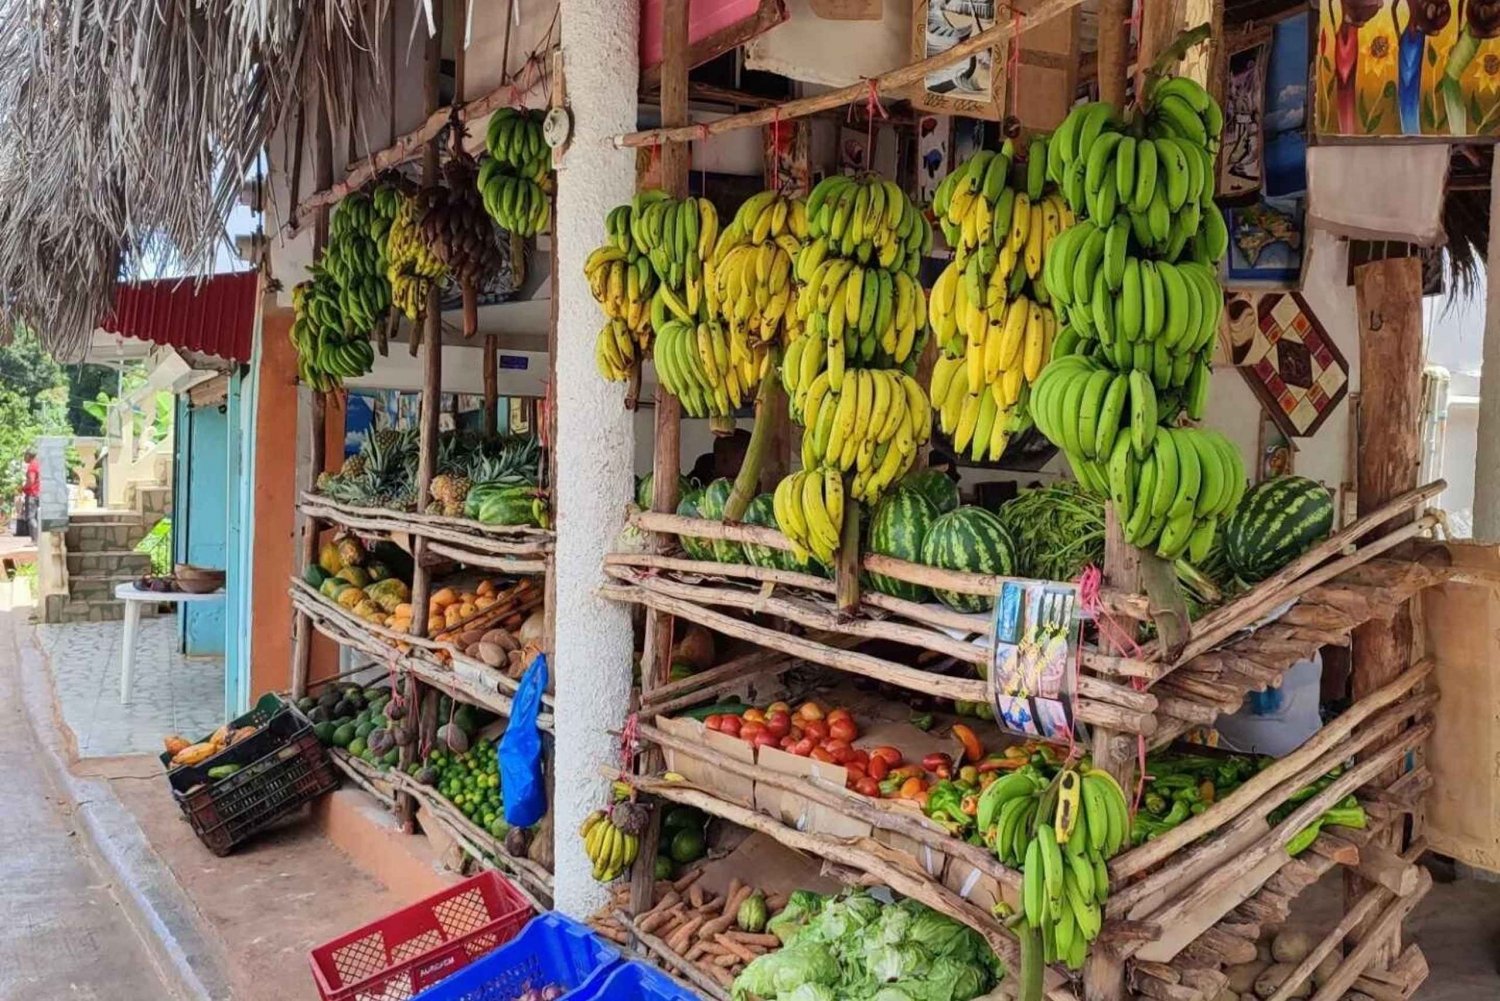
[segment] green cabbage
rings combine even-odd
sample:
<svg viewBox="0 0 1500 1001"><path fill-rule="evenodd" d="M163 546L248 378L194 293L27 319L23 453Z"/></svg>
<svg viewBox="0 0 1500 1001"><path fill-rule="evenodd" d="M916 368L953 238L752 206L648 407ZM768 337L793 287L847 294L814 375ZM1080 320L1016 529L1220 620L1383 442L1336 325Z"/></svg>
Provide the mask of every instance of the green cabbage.
<svg viewBox="0 0 1500 1001"><path fill-rule="evenodd" d="M831 986L839 982L841 973L838 961L825 945L815 942L799 942L759 957L746 966L734 982L732 989L733 997L739 1001L750 993L768 1001L790 994L803 985Z"/></svg>
<svg viewBox="0 0 1500 1001"><path fill-rule="evenodd" d="M839 1001L838 995L829 987L819 984L805 983L800 985L784 997L784 1001Z"/></svg>

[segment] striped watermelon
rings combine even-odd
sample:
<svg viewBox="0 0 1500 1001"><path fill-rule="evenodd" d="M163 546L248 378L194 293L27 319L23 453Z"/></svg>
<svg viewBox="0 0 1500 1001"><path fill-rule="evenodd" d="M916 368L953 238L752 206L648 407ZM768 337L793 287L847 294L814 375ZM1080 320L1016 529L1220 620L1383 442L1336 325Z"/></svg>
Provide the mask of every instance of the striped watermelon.
<svg viewBox="0 0 1500 1001"><path fill-rule="evenodd" d="M911 485L903 484L883 498L876 507L870 523L869 552L921 563L924 538L940 514L931 501ZM928 601L931 596L928 588L878 574L869 574L868 583L877 592L912 601Z"/></svg>
<svg viewBox="0 0 1500 1001"><path fill-rule="evenodd" d="M923 543L922 562L943 569L999 575L1013 575L1015 562L1014 544L1000 521L991 511L975 506L962 506L951 512L940 516L932 524ZM942 603L960 612L983 613L993 609L995 596L964 594L934 588L934 594Z"/></svg>
<svg viewBox="0 0 1500 1001"><path fill-rule="evenodd" d="M643 510L650 510L652 501L653 487L653 473L648 473L638 480L636 491L636 503ZM685 496L691 491L696 490L696 483L687 477L679 476L679 498Z"/></svg>
<svg viewBox="0 0 1500 1001"><path fill-rule="evenodd" d="M698 506L703 517L710 520L722 521L725 506L733 488L733 481L722 477L711 482L704 490ZM741 544L722 540L715 540L711 543L715 559L720 562L731 563L745 563L745 555Z"/></svg>
<svg viewBox="0 0 1500 1001"><path fill-rule="evenodd" d="M683 548L692 559L703 561L714 561L714 554L710 540L698 537L683 535L678 538ZM679 503L676 514L691 518L703 518L699 505L702 491L691 491L683 494Z"/></svg>
<svg viewBox="0 0 1500 1001"><path fill-rule="evenodd" d="M956 483L944 473L936 469L926 468L909 472L901 481L901 485L914 490L924 496L935 508L938 514L946 514L958 508L960 501L959 491Z"/></svg>
<svg viewBox="0 0 1500 1001"><path fill-rule="evenodd" d="M1260 582L1330 535L1333 519L1333 501L1328 491L1318 483L1302 476L1288 475L1266 480L1248 490L1225 524L1222 533L1225 557L1236 576L1246 582Z"/></svg>
<svg viewBox="0 0 1500 1001"><path fill-rule="evenodd" d="M753 543L743 543L743 550L746 561L753 565L768 569L797 570L795 558L791 552ZM780 530L775 516L773 498L770 493L763 493L756 496L747 507L743 519L744 524Z"/></svg>

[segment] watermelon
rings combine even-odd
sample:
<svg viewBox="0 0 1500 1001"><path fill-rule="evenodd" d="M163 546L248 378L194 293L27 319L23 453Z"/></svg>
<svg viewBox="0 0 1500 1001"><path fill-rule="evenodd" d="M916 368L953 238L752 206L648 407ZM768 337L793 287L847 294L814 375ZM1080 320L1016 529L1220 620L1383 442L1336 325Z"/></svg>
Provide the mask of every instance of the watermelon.
<svg viewBox="0 0 1500 1001"><path fill-rule="evenodd" d="M938 568L996 575L1013 575L1015 560L1014 544L1000 521L991 511L975 506L963 506L939 517L932 523L923 542L922 562ZM934 589L934 594L944 604L960 612L983 613L994 609L993 595L977 595Z"/></svg>
<svg viewBox="0 0 1500 1001"><path fill-rule="evenodd" d="M868 548L870 552L921 563L925 536L940 513L926 495L910 485L903 484L883 498L877 505L870 523ZM879 574L869 574L869 584L875 590L884 594L913 601L928 601L932 596L928 588Z"/></svg>
<svg viewBox="0 0 1500 1001"><path fill-rule="evenodd" d="M699 501L700 515L706 519L722 521L725 506L733 488L733 481L722 477L713 481L705 488ZM741 543L713 540L712 545L714 557L718 562L733 563L745 563L745 556Z"/></svg>
<svg viewBox="0 0 1500 1001"><path fill-rule="evenodd" d="M927 468L909 472L901 481L901 485L914 490L925 497L935 508L938 514L946 514L958 508L960 504L960 497L957 484L943 472L935 469Z"/></svg>
<svg viewBox="0 0 1500 1001"><path fill-rule="evenodd" d="M650 510L652 502L653 484L653 473L648 473L637 481L636 496L636 504L643 510ZM695 482L687 477L679 476L679 497L683 497L697 488Z"/></svg>
<svg viewBox="0 0 1500 1001"><path fill-rule="evenodd" d="M742 547L746 561L755 566L770 569L791 570L796 569L796 560L792 553L759 544L746 543ZM762 493L755 497L747 507L743 520L744 524L780 530L775 516L773 498L770 493Z"/></svg>
<svg viewBox="0 0 1500 1001"><path fill-rule="evenodd" d="M715 560L711 540L681 534L679 541L683 548L692 559L703 561ZM692 518L702 518L699 503L702 492L692 491L683 494L676 513L681 516Z"/></svg>
<svg viewBox="0 0 1500 1001"><path fill-rule="evenodd" d="M1334 511L1331 495L1322 485L1305 477L1289 475L1266 480L1248 490L1223 527L1224 552L1230 567L1239 579L1252 583L1266 578L1327 537L1331 531Z"/></svg>

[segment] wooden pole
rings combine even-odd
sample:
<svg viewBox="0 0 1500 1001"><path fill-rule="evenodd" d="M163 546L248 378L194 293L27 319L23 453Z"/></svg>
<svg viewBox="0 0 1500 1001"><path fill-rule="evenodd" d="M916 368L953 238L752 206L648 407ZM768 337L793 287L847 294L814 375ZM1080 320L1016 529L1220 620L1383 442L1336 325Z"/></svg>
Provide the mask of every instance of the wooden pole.
<svg viewBox="0 0 1500 1001"><path fill-rule="evenodd" d="M1383 259L1363 265L1354 270L1362 377L1359 427L1358 512L1363 515L1417 485L1420 464L1419 415L1423 361L1421 262L1416 256ZM1352 697L1356 702L1393 681L1413 662L1413 623L1409 600L1388 622L1370 622L1353 630ZM1371 886L1354 874L1345 874L1346 905L1353 906ZM1401 825L1393 825L1385 840L1399 852L1405 833ZM1386 532L1399 530L1413 519L1405 513L1388 524ZM1399 926L1390 945L1390 959L1399 951ZM1399 764L1384 778L1393 780L1402 770Z"/></svg>
<svg viewBox="0 0 1500 1001"><path fill-rule="evenodd" d="M484 410L482 427L485 438L494 438L498 432L498 416L497 412L498 400L498 337L493 334L485 334L482 350Z"/></svg>
<svg viewBox="0 0 1500 1001"><path fill-rule="evenodd" d="M416 507L418 513L426 513L437 452L441 398L441 305L438 285L434 282L428 293L422 320L423 376L419 421L419 452ZM432 572L427 564L427 539L419 535L413 540L412 551L414 566L411 602L414 610L410 630L414 636L426 637ZM440 4L434 10L435 30L427 41L424 59L424 103L429 114L438 107L439 79L443 31L443 10ZM438 183L439 143L435 134L427 143L423 153L422 181L428 185ZM397 799L397 815L405 832L414 834L416 802L409 794L402 793ZM415 706L426 708L429 701L435 707L435 693L424 698L423 688L414 677L407 675L407 694ZM398 764L403 773L417 752L417 741L401 746Z"/></svg>
<svg viewBox="0 0 1500 1001"><path fill-rule="evenodd" d="M1097 22L1098 28L1098 67L1099 99L1121 109L1125 108L1129 59L1129 32L1130 0L1100 0Z"/></svg>
<svg viewBox="0 0 1500 1001"><path fill-rule="evenodd" d="M1500 542L1500 379L1494 379L1486 385L1482 381L1479 392L1477 442L1474 470L1474 517L1472 531L1475 541ZM1500 372L1500 279L1492 284L1487 283L1482 358L1491 373ZM1500 254L1500 212L1500 157L1496 157L1492 166L1488 247L1490 255Z"/></svg>
<svg viewBox="0 0 1500 1001"><path fill-rule="evenodd" d="M663 49L660 95L660 113L663 127L685 125L688 121L688 0L664 0L661 8ZM678 481L681 471L681 408L677 399L658 382L655 391L652 511L666 513L675 512L678 501ZM643 698L668 678L673 640L673 618L654 609L647 609L640 687ZM655 875L651 863L656 857L660 834L660 811L653 811L651 822L640 844L641 863L633 867L629 913L640 914L651 906ZM674 198L687 197L692 147L680 140L666 142L661 149L661 177L663 189ZM670 537L658 535L652 537L652 549L660 554L670 545Z"/></svg>

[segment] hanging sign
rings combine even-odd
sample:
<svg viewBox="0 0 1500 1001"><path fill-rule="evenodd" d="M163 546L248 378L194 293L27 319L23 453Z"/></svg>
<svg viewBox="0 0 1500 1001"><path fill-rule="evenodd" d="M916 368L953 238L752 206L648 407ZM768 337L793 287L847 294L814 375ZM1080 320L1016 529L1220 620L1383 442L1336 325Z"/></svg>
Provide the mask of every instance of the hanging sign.
<svg viewBox="0 0 1500 1001"><path fill-rule="evenodd" d="M993 662L987 677L989 698L995 710L995 721L1001 728L1030 737L1063 742L1080 742L1087 738L1086 728L1077 721L1076 711L1081 641L1081 620L1078 590L1075 584L1037 580L1008 580L1002 585L995 609Z"/></svg>
<svg viewBox="0 0 1500 1001"><path fill-rule="evenodd" d="M929 74L912 88L908 96L913 106L920 110L999 120L1005 106L1006 69L1009 45L1002 45L978 52L966 59ZM996 25L998 5L992 0L916 0L912 5L911 55L916 61L938 55ZM1002 16L1010 17L1008 7Z"/></svg>

